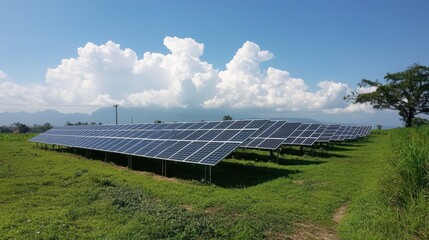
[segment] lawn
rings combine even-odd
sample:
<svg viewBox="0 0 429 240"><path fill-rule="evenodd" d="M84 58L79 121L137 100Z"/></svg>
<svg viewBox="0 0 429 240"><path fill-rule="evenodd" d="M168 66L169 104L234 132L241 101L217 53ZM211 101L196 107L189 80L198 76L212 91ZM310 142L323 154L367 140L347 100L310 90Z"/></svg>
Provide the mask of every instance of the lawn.
<svg viewBox="0 0 429 240"><path fill-rule="evenodd" d="M109 163L103 161L103 154L93 153L90 160L78 152L36 148L34 143L27 142L28 137L24 135L0 135L0 236L4 239L185 239L300 239L323 238L328 239L364 237L367 232L349 234L360 218L353 207L366 194L379 185L390 151L389 131L385 131L380 134L372 134L362 140L337 144L322 150L318 149L314 156L309 151L302 157L296 149L284 149L278 160L269 160L269 152L254 150L238 150L212 169L212 184L202 184L200 180L204 177L204 167L197 165L169 163L167 169L167 177L161 177L161 161L133 158L135 171L127 169L125 156L112 155Z"/></svg>

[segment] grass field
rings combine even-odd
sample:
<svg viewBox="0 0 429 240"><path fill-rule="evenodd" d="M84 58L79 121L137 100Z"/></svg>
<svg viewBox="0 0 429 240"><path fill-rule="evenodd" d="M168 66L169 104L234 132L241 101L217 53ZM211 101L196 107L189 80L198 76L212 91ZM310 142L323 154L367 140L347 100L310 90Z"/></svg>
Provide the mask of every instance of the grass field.
<svg viewBox="0 0 429 240"><path fill-rule="evenodd" d="M91 159L67 152L35 148L35 144L25 141L28 137L20 135L0 135L0 238L7 239L208 239L361 239L405 236L411 238L425 235L379 233L370 229L382 218L375 218L382 211L392 227L400 223L385 209L378 191L384 183L389 159L396 154L392 149L391 131L384 131L379 134L373 134L358 142L337 144L322 152L318 150L316 156L309 154L300 157L295 149L285 149L278 162L270 161L268 152L252 150L238 150L231 157L213 168L212 185L201 184L204 173L202 166L176 163L168 163L168 177L161 177L161 162L145 159L134 159L136 171L125 168L126 158L119 155L111 155L112 163L104 163L102 154L93 154Z"/></svg>

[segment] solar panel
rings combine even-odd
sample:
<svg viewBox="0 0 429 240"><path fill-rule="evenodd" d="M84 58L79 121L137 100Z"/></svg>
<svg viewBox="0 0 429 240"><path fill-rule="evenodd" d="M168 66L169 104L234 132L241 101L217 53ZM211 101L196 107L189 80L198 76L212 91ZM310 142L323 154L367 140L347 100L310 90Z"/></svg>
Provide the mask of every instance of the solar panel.
<svg viewBox="0 0 429 240"><path fill-rule="evenodd" d="M337 131L341 126L340 124L328 124L330 125L326 125L326 127L322 134L319 137L316 142L329 142L331 138Z"/></svg>
<svg viewBox="0 0 429 240"><path fill-rule="evenodd" d="M323 125L318 123L302 123L292 134L291 132L290 137L286 138L283 144L287 145L310 146L314 144L322 133L323 133L324 129Z"/></svg>
<svg viewBox="0 0 429 240"><path fill-rule="evenodd" d="M344 140L342 139L343 137L341 136L344 136L348 126L344 125L341 125L333 135L331 136L330 141L340 141Z"/></svg>
<svg viewBox="0 0 429 240"><path fill-rule="evenodd" d="M75 126L53 128L29 140L29 141L83 148L153 158L157 159L175 161L195 163L212 166L218 163L235 149L240 146L243 142L268 122L268 120L237 120L233 121L221 121L176 123L117 125Z"/></svg>
<svg viewBox="0 0 429 240"><path fill-rule="evenodd" d="M291 133L292 133L303 123L290 123L283 120L277 121L270 121L259 130L253 134L250 138L241 145L241 147L248 148L269 149L271 150L279 148L283 143L285 139L289 137Z"/></svg>

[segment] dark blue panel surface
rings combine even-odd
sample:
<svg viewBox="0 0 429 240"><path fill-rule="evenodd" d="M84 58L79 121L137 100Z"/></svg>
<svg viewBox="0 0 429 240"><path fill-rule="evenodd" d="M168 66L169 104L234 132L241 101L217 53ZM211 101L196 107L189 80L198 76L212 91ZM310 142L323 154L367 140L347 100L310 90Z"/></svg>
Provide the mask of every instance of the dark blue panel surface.
<svg viewBox="0 0 429 240"><path fill-rule="evenodd" d="M214 165L218 163L219 161L219 159L223 159L226 157L238 147L240 145L237 143L224 143L224 144L215 151L214 151L199 163L210 165Z"/></svg>
<svg viewBox="0 0 429 240"><path fill-rule="evenodd" d="M169 158L180 161L184 159L184 158L179 157L180 154L179 153L183 151L183 150L187 145L191 143L190 141L178 141L178 142L166 149L164 151L157 155L158 158L169 159Z"/></svg>
<svg viewBox="0 0 429 240"><path fill-rule="evenodd" d="M161 152L165 150L174 144L178 142L176 141L174 141L168 140L163 142L157 146L151 149L145 156L150 157L154 157L161 153Z"/></svg>
<svg viewBox="0 0 429 240"><path fill-rule="evenodd" d="M218 142L209 142L200 149L188 157L185 161L190 162L199 162L212 153L220 147L224 143Z"/></svg>
<svg viewBox="0 0 429 240"><path fill-rule="evenodd" d="M279 148L281 144L282 144L284 140L282 139L271 139L270 138L263 140L257 147L257 148L266 149L275 149Z"/></svg>
<svg viewBox="0 0 429 240"><path fill-rule="evenodd" d="M182 161L184 160L207 144L207 142L178 142L182 145L178 147L174 153L167 157L171 157L173 159L179 160Z"/></svg>
<svg viewBox="0 0 429 240"><path fill-rule="evenodd" d="M152 142L145 146L141 148L133 154L141 156L147 156L147 153L162 143L164 142L160 140L153 140Z"/></svg>

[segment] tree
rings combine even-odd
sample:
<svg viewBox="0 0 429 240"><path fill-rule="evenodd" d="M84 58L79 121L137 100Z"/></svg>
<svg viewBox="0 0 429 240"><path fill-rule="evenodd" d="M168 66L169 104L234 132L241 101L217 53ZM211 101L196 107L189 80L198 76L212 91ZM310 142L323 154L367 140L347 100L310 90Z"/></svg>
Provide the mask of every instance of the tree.
<svg viewBox="0 0 429 240"><path fill-rule="evenodd" d="M418 127L420 126L429 124L429 120L424 118L416 117L415 117L412 122L412 126Z"/></svg>
<svg viewBox="0 0 429 240"><path fill-rule="evenodd" d="M232 120L232 117L229 115L225 115L223 118L224 121L228 120Z"/></svg>
<svg viewBox="0 0 429 240"><path fill-rule="evenodd" d="M12 133L12 129L10 127L6 126L0 126L0 133Z"/></svg>
<svg viewBox="0 0 429 240"><path fill-rule="evenodd" d="M17 122L11 125L12 129L13 129L20 133L28 133L30 130L30 128L26 125L19 122Z"/></svg>
<svg viewBox="0 0 429 240"><path fill-rule="evenodd" d="M54 127L49 123L46 123L43 125L34 124L33 127L31 127L30 131L34 133L39 133L44 132Z"/></svg>
<svg viewBox="0 0 429 240"><path fill-rule="evenodd" d="M405 71L394 73L389 73L384 77L387 83L383 84L377 81L373 81L365 79L364 78L358 86L361 87L374 87L377 89L373 92L367 93L358 93L354 92L350 95L346 96L345 98L355 103L369 103L376 109L386 109L397 110L406 127L412 126L413 120L418 114L429 114L429 67L416 64L409 66Z"/></svg>

